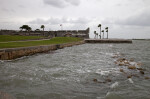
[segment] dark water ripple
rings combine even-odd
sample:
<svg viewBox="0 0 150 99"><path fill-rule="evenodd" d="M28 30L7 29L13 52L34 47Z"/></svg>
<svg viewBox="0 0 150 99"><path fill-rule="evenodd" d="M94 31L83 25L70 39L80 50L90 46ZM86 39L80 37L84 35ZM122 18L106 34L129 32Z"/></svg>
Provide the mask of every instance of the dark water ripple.
<svg viewBox="0 0 150 99"><path fill-rule="evenodd" d="M10 61L0 61L0 91L8 92L14 96L18 99L128 99L150 99L150 80L145 80L144 76L140 75L137 71L131 71L125 68L128 73L136 73L140 78L134 77L132 79L133 83L131 83L127 77L120 72L118 66L113 63L115 59L111 57L117 53L121 54L125 57L129 59L134 58L136 62L142 62L143 66L146 70L145 75L150 77L150 41L134 41L133 44L87 44L76 46L66 48L52 52L43 54L39 54ZM93 82L93 79L97 79L102 82L109 78L113 82L101 83L97 83Z"/></svg>

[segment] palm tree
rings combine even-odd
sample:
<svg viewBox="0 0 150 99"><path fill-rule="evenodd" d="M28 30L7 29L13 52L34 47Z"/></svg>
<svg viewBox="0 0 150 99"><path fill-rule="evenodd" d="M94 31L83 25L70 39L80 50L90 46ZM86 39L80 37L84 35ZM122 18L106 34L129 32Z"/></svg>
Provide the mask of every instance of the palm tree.
<svg viewBox="0 0 150 99"><path fill-rule="evenodd" d="M95 37L93 38L96 38L96 31L94 31Z"/></svg>
<svg viewBox="0 0 150 99"><path fill-rule="evenodd" d="M105 28L105 29L107 33L107 40L108 38L108 27Z"/></svg>
<svg viewBox="0 0 150 99"><path fill-rule="evenodd" d="M41 27L43 30L44 31L45 26L43 25L41 25Z"/></svg>
<svg viewBox="0 0 150 99"><path fill-rule="evenodd" d="M96 38L98 38L98 33L96 33Z"/></svg>
<svg viewBox="0 0 150 99"><path fill-rule="evenodd" d="M103 40L104 38L104 30L100 31L103 33Z"/></svg>
<svg viewBox="0 0 150 99"><path fill-rule="evenodd" d="M100 40L101 38L101 24L98 25L98 26L100 29Z"/></svg>

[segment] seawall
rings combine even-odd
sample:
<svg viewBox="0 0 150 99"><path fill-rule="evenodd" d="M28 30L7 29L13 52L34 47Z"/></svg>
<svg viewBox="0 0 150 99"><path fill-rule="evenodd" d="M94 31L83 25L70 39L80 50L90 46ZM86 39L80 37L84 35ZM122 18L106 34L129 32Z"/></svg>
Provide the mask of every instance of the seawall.
<svg viewBox="0 0 150 99"><path fill-rule="evenodd" d="M36 53L41 53L55 50L64 48L65 47L70 47L76 45L84 44L86 42L84 41L78 41L80 42L76 42L61 44L50 45L36 46L29 47L15 48L1 49L0 50L0 60L10 60L18 58L24 56L32 55Z"/></svg>
<svg viewBox="0 0 150 99"><path fill-rule="evenodd" d="M132 43L132 40L126 39L85 39L85 43Z"/></svg>

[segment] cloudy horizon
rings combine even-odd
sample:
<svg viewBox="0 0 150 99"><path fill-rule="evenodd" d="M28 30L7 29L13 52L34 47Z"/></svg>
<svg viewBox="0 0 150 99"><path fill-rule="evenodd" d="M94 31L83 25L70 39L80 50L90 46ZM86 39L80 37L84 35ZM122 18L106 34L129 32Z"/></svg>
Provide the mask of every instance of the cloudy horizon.
<svg viewBox="0 0 150 99"><path fill-rule="evenodd" d="M1 12L0 21L0 29L8 29L19 30L19 27L23 25L23 24L27 24L32 27L33 30L40 28L41 25L45 25L45 30L60 30L60 24L62 24L64 30L74 30L85 29L90 28L90 37L93 39L94 35L93 31L96 30L99 34L99 31L98 24L102 24L102 29L103 29L108 26L109 28L109 37L112 38L150 38L150 0L33 0L0 0L0 14Z"/></svg>

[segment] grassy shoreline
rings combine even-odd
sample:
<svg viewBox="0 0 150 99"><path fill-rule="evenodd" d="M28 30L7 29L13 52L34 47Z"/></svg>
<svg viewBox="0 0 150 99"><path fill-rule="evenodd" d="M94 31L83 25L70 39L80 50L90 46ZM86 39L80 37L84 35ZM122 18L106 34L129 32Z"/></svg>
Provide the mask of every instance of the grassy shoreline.
<svg viewBox="0 0 150 99"><path fill-rule="evenodd" d="M6 42L13 41L17 41L28 40L37 39L41 39L45 37L39 36L20 36L14 35L16 36L12 35L14 36L8 35L0 35L0 42Z"/></svg>
<svg viewBox="0 0 150 99"><path fill-rule="evenodd" d="M0 49L7 48L13 48L24 47L37 46L44 45L59 44L68 43L80 41L83 40L81 38L67 37L55 37L57 38L53 38L49 40L45 40L35 41L30 41L18 42L14 42L0 43Z"/></svg>

